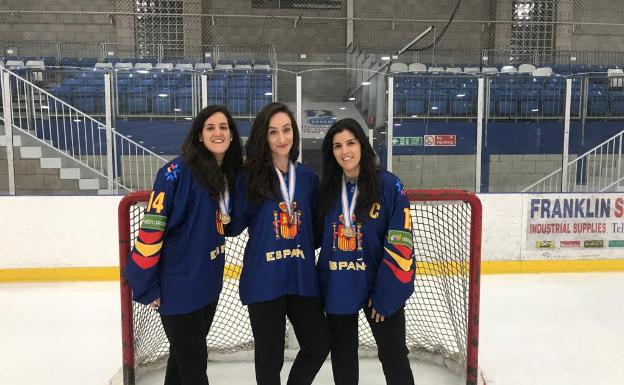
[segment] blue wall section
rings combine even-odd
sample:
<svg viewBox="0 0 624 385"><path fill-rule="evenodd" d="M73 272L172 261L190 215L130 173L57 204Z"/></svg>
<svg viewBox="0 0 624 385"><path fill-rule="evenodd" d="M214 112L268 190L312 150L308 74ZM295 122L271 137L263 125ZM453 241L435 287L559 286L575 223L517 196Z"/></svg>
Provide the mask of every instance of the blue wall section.
<svg viewBox="0 0 624 385"><path fill-rule="evenodd" d="M174 121L147 121L129 120L131 121L118 120L116 123L116 128L119 133L126 136L131 135L131 139L138 143L143 140L142 145L158 154L175 155L180 153L180 149L188 131L192 125L192 121L188 120ZM236 122L238 131L240 136L247 137L251 129L251 121L238 119Z"/></svg>
<svg viewBox="0 0 624 385"><path fill-rule="evenodd" d="M483 154L561 154L563 147L563 121L496 121L489 123L487 129L484 128L483 146ZM399 122L395 121L394 137L422 137L426 135L457 135L457 145L449 147L417 146L393 146L393 155L472 155L476 153L476 123L461 121L405 121ZM117 120L115 128L124 136L130 135L132 140L159 154L175 155L179 153L183 141L192 124L190 120L168 120L164 121L136 120ZM76 130L76 123L72 123L70 119L34 120L32 125L39 138L52 139L55 145L63 149L72 145L72 138L75 149L80 142L82 155L100 154L99 144L105 142L105 132L90 124L96 130L88 130L88 134L84 136L84 129ZM586 122L583 142L581 122L573 121L571 125L570 140L570 153L581 154L601 143L624 129L624 121L601 121L591 120ZM252 119L236 119L237 127L241 137L248 137L251 129ZM22 127L28 127L26 119L15 119L15 124ZM100 152L105 154L105 145Z"/></svg>
<svg viewBox="0 0 624 385"><path fill-rule="evenodd" d="M457 146L453 147L404 146L393 146L393 155L462 155L475 154L476 150L476 122L450 121L436 121L432 122L414 121L407 121L397 122L395 119L395 124L393 132L394 137L422 137L425 135L456 135L457 139Z"/></svg>
<svg viewBox="0 0 624 385"><path fill-rule="evenodd" d="M563 144L563 121L532 121L501 121L489 122L487 131L484 127L484 154L562 154ZM425 122L421 121L395 121L394 137L421 137L425 135L457 135L457 147L398 146L393 146L393 155L458 155L475 154L476 144L476 122L444 121ZM577 121L572 122L570 132L570 152L577 154L583 153L624 129L624 121L593 121L586 121L584 143L581 139L582 135L581 122Z"/></svg>

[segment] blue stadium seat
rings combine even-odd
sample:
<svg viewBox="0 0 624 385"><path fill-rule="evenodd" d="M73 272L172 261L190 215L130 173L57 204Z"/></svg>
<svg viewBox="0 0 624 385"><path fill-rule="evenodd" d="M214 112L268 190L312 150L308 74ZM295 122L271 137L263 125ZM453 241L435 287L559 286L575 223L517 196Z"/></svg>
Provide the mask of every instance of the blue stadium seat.
<svg viewBox="0 0 624 385"><path fill-rule="evenodd" d="M577 84L577 86L573 85L571 99L571 115L575 116L579 116L581 111L582 106L581 105L581 93L580 88Z"/></svg>
<svg viewBox="0 0 624 385"><path fill-rule="evenodd" d="M125 100L125 111L132 114L135 113L148 113L148 92L151 96L151 92L146 88L140 87L132 87L127 89L127 94Z"/></svg>
<svg viewBox="0 0 624 385"><path fill-rule="evenodd" d="M234 70L230 75L228 81L228 87L235 88L249 88L251 81L251 75L249 71L244 71Z"/></svg>
<svg viewBox="0 0 624 385"><path fill-rule="evenodd" d="M403 112L405 116L420 115L424 114L426 110L425 104L426 98L426 90L423 88L412 88L414 89L405 90L403 94L399 95L400 98L402 95L403 107Z"/></svg>
<svg viewBox="0 0 624 385"><path fill-rule="evenodd" d="M193 110L192 105L192 93L193 89L190 87L185 87L178 90L176 94L175 102L176 108L180 110L180 113L185 114L191 114Z"/></svg>
<svg viewBox="0 0 624 385"><path fill-rule="evenodd" d="M448 95L450 103L450 115L468 115L472 113L474 108L475 97L473 92L469 90L462 88L458 88L454 89L448 89Z"/></svg>
<svg viewBox="0 0 624 385"><path fill-rule="evenodd" d="M619 90L615 91L609 91L610 108L611 114L617 116L624 116L624 91Z"/></svg>
<svg viewBox="0 0 624 385"><path fill-rule="evenodd" d="M571 69L570 64L557 64L552 66L553 72L557 74L564 75L568 75L571 73Z"/></svg>
<svg viewBox="0 0 624 385"><path fill-rule="evenodd" d="M255 87L272 88L273 84L273 81L272 74L268 71L264 73L260 72L255 72L253 73L251 78L252 82L251 83L252 87Z"/></svg>
<svg viewBox="0 0 624 385"><path fill-rule="evenodd" d="M226 72L224 71L216 71L208 75L208 84L210 88L212 86L217 87L226 88L227 86L228 80L228 76Z"/></svg>
<svg viewBox="0 0 624 385"><path fill-rule="evenodd" d="M227 104L228 108L233 115L249 115L249 88L245 87L233 87L228 89L228 96L227 98L228 102Z"/></svg>
<svg viewBox="0 0 624 385"><path fill-rule="evenodd" d="M415 77L413 75L409 74L398 74L394 76L394 81L393 85L395 92L402 92L402 90L412 88L414 83L413 81Z"/></svg>
<svg viewBox="0 0 624 385"><path fill-rule="evenodd" d="M62 81L61 85L66 86L72 88L76 88L81 87L86 85L86 81L85 78L74 78L72 79L66 79Z"/></svg>
<svg viewBox="0 0 624 385"><path fill-rule="evenodd" d="M520 113L522 116L535 115L539 113L539 109L540 93L539 89L535 88L527 88L525 89L520 89L518 93L519 97L520 105Z"/></svg>
<svg viewBox="0 0 624 385"><path fill-rule="evenodd" d="M576 65L571 65L571 72L574 74L582 73L586 73L589 72L589 69L587 65L581 64L574 64Z"/></svg>
<svg viewBox="0 0 624 385"><path fill-rule="evenodd" d="M65 85L60 85L62 86L53 87L50 91L51 94L55 96L62 101L71 105L73 104L73 88ZM49 102L50 104L49 108L52 112L61 111L63 108L60 103L56 102L56 104L54 99L50 98Z"/></svg>
<svg viewBox="0 0 624 385"><path fill-rule="evenodd" d="M588 116L606 116L608 113L609 107L607 91L595 88L589 90L588 105Z"/></svg>
<svg viewBox="0 0 624 385"><path fill-rule="evenodd" d="M447 88L442 88L444 89L432 90L429 95L428 112L432 115L443 115L447 114L448 110L448 101Z"/></svg>
<svg viewBox="0 0 624 385"><path fill-rule="evenodd" d="M542 114L545 116L560 116L563 114L565 91L565 89L557 86L552 86L547 88L543 91L541 96Z"/></svg>
<svg viewBox="0 0 624 385"><path fill-rule="evenodd" d="M42 58L40 59L43 60L45 65L48 66L57 66L58 64L58 60L55 58L57 57L49 56L40 57Z"/></svg>
<svg viewBox="0 0 624 385"><path fill-rule="evenodd" d="M92 86L104 90L105 85L105 81L102 75L98 77L95 77L87 79L86 78L85 84L88 86Z"/></svg>
<svg viewBox="0 0 624 385"><path fill-rule="evenodd" d="M89 57L85 58L81 58L79 62L79 65L82 67L94 67L95 65L98 61L98 59L93 57Z"/></svg>
<svg viewBox="0 0 624 385"><path fill-rule="evenodd" d="M607 73L607 67L603 65L592 65L590 68L590 72L595 73Z"/></svg>
<svg viewBox="0 0 624 385"><path fill-rule="evenodd" d="M493 94L493 98L495 109L496 114L502 116L513 116L517 115L518 96L516 89L504 89L502 90L496 90Z"/></svg>
<svg viewBox="0 0 624 385"><path fill-rule="evenodd" d="M396 116L403 116L404 114L404 101L400 94L398 96L395 92L393 99L393 115Z"/></svg>
<svg viewBox="0 0 624 385"><path fill-rule="evenodd" d="M272 101L272 95L266 95L266 93L273 91L269 88L261 87L257 87L252 89L252 93L250 103L251 101L251 111L250 109L251 114L257 114L264 106Z"/></svg>
<svg viewBox="0 0 624 385"><path fill-rule="evenodd" d="M73 106L77 109L87 114L94 113L98 112L97 99L97 91L94 87L90 86L84 86L82 87L78 87L74 92L74 101Z"/></svg>
<svg viewBox="0 0 624 385"><path fill-rule="evenodd" d="M175 90L171 88L159 88L155 89L152 97L152 112L157 115L170 114L173 112L173 101L175 94Z"/></svg>
<svg viewBox="0 0 624 385"><path fill-rule="evenodd" d="M149 88L153 88L154 87L156 83L156 79L152 78L138 78L135 82L135 84L139 87Z"/></svg>
<svg viewBox="0 0 624 385"><path fill-rule="evenodd" d="M178 79L176 78L165 78L167 79L163 79L158 82L158 86L162 88L166 88L174 90L179 87L180 83Z"/></svg>
<svg viewBox="0 0 624 385"><path fill-rule="evenodd" d="M80 65L80 61L78 58L74 57L69 57L61 59L60 64L61 66L68 67L79 67Z"/></svg>

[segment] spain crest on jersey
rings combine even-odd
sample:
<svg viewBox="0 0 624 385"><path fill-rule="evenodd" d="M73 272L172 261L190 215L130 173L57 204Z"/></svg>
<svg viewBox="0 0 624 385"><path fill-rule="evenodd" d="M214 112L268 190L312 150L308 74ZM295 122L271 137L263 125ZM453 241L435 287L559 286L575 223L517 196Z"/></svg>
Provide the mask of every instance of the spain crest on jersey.
<svg viewBox="0 0 624 385"><path fill-rule="evenodd" d="M357 222L354 226L355 230L354 235L350 236L345 231L344 218L343 214L339 214L339 224L332 223L333 233L333 240L332 244L335 251L337 246L337 248L342 251L362 251L362 224ZM355 223L355 214L352 217L352 223Z"/></svg>
<svg viewBox="0 0 624 385"><path fill-rule="evenodd" d="M296 200L292 202L292 218L289 214L287 204L283 201L279 203L279 211L273 211L274 218L273 225L276 239L294 239L298 233L301 223L301 210L296 210L297 206Z"/></svg>

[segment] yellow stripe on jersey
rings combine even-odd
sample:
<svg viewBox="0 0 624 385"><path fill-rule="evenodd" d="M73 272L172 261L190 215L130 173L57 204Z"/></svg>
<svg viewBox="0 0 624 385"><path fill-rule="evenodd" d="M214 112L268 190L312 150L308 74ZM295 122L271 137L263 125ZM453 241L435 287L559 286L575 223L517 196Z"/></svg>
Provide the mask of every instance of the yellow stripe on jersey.
<svg viewBox="0 0 624 385"><path fill-rule="evenodd" d="M411 270L412 263L412 259L405 259L397 254L386 247L384 247L384 248L388 254L392 257L402 270L407 271Z"/></svg>
<svg viewBox="0 0 624 385"><path fill-rule="evenodd" d="M156 244L150 245L142 243L143 242L136 241L135 243L135 247L138 252L142 255L147 257L153 255L157 253L161 250L163 242L158 243Z"/></svg>

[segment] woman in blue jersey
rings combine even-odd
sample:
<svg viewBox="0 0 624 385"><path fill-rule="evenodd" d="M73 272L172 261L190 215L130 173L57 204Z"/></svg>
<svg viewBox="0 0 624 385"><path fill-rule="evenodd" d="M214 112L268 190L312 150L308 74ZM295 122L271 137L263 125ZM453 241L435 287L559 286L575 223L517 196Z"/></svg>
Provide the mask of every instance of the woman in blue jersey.
<svg viewBox="0 0 624 385"><path fill-rule="evenodd" d="M361 126L354 119L341 119L330 128L323 141L323 172L320 190L321 201L320 212L323 228L322 246L318 266L326 311L331 333L331 358L335 385L350 385L358 383L358 312L363 309L374 336L387 385L412 385L413 381L405 338L405 323L404 306L414 289L413 283L415 268L413 257L412 228L409 202L402 183L396 176L377 167L374 152Z"/></svg>
<svg viewBox="0 0 624 385"><path fill-rule="evenodd" d="M318 196L318 177L312 169L297 162L299 154L299 134L295 119L286 106L280 103L271 103L261 110L254 121L246 150L247 155L244 176L238 179L233 221L227 235L236 235L248 226L249 240L246 246L240 282L240 295L242 303L248 306L250 321L255 342L255 358L256 380L259 385L280 385L280 373L284 359L284 342L286 317L293 326L300 348L288 377L288 384L304 385L311 384L329 352L329 333L321 299L315 260L315 239L314 224L316 217L316 200Z"/></svg>
<svg viewBox="0 0 624 385"><path fill-rule="evenodd" d="M170 354L167 365L165 385L208 385L206 340L216 309L218 297L222 288L224 264L224 227L230 220L229 196L242 163L242 153L239 136L233 119L227 110L220 106L211 106L202 110L195 118L182 146L182 155L168 162L158 171L151 196L133 250L129 256L125 276L133 291L133 299L159 310L163 326L170 343Z"/></svg>

